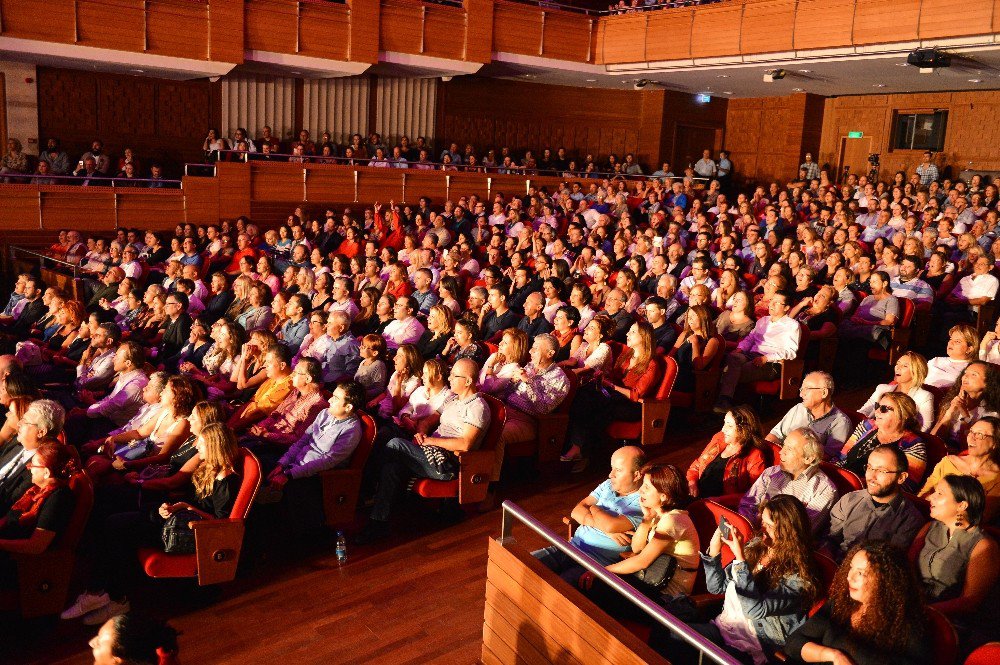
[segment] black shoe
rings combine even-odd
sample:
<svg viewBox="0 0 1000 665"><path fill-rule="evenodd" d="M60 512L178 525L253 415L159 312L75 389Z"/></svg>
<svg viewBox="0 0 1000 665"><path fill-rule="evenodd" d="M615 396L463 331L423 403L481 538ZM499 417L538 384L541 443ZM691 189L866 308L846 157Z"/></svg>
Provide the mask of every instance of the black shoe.
<svg viewBox="0 0 1000 665"><path fill-rule="evenodd" d="M719 398L713 408L713 412L715 413L724 415L730 411L732 407L732 402L730 398L724 397L719 397Z"/></svg>
<svg viewBox="0 0 1000 665"><path fill-rule="evenodd" d="M390 534L390 530L388 522L370 519L364 528L355 539L355 545L363 546L375 543L388 538Z"/></svg>

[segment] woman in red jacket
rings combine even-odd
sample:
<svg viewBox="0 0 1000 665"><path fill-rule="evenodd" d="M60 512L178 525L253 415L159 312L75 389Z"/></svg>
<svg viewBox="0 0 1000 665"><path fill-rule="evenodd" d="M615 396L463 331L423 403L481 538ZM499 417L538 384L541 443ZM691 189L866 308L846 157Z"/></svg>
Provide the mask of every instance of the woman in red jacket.
<svg viewBox="0 0 1000 665"><path fill-rule="evenodd" d="M702 453L693 462L686 473L690 494L696 497L711 497L746 492L770 463L770 455L763 438L760 422L755 412L747 406L742 405L733 408L725 415L722 430L714 435Z"/></svg>

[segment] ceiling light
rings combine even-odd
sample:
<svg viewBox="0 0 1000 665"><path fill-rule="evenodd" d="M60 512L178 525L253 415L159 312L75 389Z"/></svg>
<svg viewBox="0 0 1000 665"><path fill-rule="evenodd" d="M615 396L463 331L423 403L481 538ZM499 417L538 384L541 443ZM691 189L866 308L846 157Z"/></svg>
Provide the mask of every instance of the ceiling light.
<svg viewBox="0 0 1000 665"><path fill-rule="evenodd" d="M722 95L723 94L726 95L730 95L735 94L731 91L723 91Z"/></svg>
<svg viewBox="0 0 1000 665"><path fill-rule="evenodd" d="M971 83L980 83L983 81L980 79L969 79L968 81Z"/></svg>
<svg viewBox="0 0 1000 665"><path fill-rule="evenodd" d="M597 79L587 79L584 81L589 82L597 82Z"/></svg>
<svg viewBox="0 0 1000 665"><path fill-rule="evenodd" d="M145 73L145 70L141 69L131 69L132 72L141 74Z"/></svg>
<svg viewBox="0 0 1000 665"><path fill-rule="evenodd" d="M909 64L905 62L901 63L896 63L895 62L896 66L902 67L906 67L910 65Z"/></svg>
<svg viewBox="0 0 1000 665"><path fill-rule="evenodd" d="M885 84L874 84L873 88L874 87L879 88L884 88L885 86Z"/></svg>
<svg viewBox="0 0 1000 665"><path fill-rule="evenodd" d="M792 90L795 92L801 92L804 90L801 88L793 88Z"/></svg>
<svg viewBox="0 0 1000 665"><path fill-rule="evenodd" d="M799 69L798 72L803 73L811 73L812 71L813 70L805 69Z"/></svg>
<svg viewBox="0 0 1000 665"><path fill-rule="evenodd" d="M720 74L722 75L717 75L717 78L726 79L724 78L729 78L729 75L725 74Z"/></svg>

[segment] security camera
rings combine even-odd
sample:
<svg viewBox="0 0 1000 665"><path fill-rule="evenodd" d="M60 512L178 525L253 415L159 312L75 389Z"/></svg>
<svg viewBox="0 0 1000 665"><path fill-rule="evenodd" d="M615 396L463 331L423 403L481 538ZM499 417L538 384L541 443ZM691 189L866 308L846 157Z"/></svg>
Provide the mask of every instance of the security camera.
<svg viewBox="0 0 1000 665"><path fill-rule="evenodd" d="M636 90L640 90L644 88L652 82L648 79L643 78L636 81L632 87Z"/></svg>
<svg viewBox="0 0 1000 665"><path fill-rule="evenodd" d="M782 69L775 69L766 71L763 76L763 82L767 83L771 83L777 80L783 79L786 75L786 71Z"/></svg>

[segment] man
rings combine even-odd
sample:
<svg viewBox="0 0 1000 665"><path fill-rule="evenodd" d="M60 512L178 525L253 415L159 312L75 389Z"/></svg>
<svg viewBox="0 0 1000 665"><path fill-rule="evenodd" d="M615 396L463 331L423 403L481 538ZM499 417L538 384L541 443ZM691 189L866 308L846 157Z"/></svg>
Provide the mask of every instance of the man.
<svg viewBox="0 0 1000 665"><path fill-rule="evenodd" d="M634 531L642 521L642 509L640 504L639 489L642 483L641 469L646 465L645 455L640 447L626 446L615 451L611 458L611 470L607 479L575 506L570 515L579 525L570 542L604 566L620 561L623 553L630 550L631 537L627 533ZM532 552L534 556L569 583L575 586L584 569L555 546Z"/></svg>
<svg viewBox="0 0 1000 665"><path fill-rule="evenodd" d="M42 298L45 286L30 276L25 279L21 301L12 308L15 314L14 318L4 320L5 331L20 340L26 338L30 330L47 311L47 307Z"/></svg>
<svg viewBox="0 0 1000 665"><path fill-rule="evenodd" d="M138 252L133 245L126 245L122 251L122 261L119 267L124 273L126 277L137 281L142 274L143 270L142 264L137 260L138 256Z"/></svg>
<svg viewBox="0 0 1000 665"><path fill-rule="evenodd" d="M387 325L383 333L388 348L394 350L405 344L415 344L423 334L425 327L415 318L414 314L417 310L417 302L412 296L404 296L397 300L394 307L394 320Z"/></svg>
<svg viewBox="0 0 1000 665"><path fill-rule="evenodd" d="M833 399L835 383L832 376L825 372L815 371L806 375L799 390L801 402L792 407L767 435L766 440L781 446L790 432L803 427L808 428L814 432L823 446L825 459L837 459L842 448L852 430L851 419L833 404Z"/></svg>
<svg viewBox="0 0 1000 665"><path fill-rule="evenodd" d="M823 452L822 445L814 433L806 428L799 428L788 435L781 450L779 464L765 470L742 499L737 511L755 525L760 525L759 505L765 500L780 494L795 496L803 503L810 520L814 534L819 533L826 524L830 510L837 499L837 489L819 467Z"/></svg>
<svg viewBox="0 0 1000 665"><path fill-rule="evenodd" d="M933 155L929 150L923 153L923 162L914 169L920 178L920 186L928 186L933 182L939 179L939 169L932 161Z"/></svg>
<svg viewBox="0 0 1000 665"><path fill-rule="evenodd" d="M351 286L349 278L345 277L338 277L334 279L331 290L332 301L329 308L329 312L339 311L345 314L348 318L352 322L360 310L357 305L351 297Z"/></svg>
<svg viewBox="0 0 1000 665"><path fill-rule="evenodd" d="M86 406L93 404L97 401L95 394L104 390L110 385L114 375L115 350L121 340L121 332L117 325L110 323L102 323L91 333L90 346L84 353L76 369L76 378L73 385L76 400Z"/></svg>
<svg viewBox="0 0 1000 665"><path fill-rule="evenodd" d="M606 295L604 303L604 311L616 325L611 337L616 341L624 343L628 330L634 322L634 316L625 309L626 298L624 292L617 288L614 288Z"/></svg>
<svg viewBox="0 0 1000 665"><path fill-rule="evenodd" d="M539 280L533 279L530 268L523 264L523 255L516 253L511 258L513 266L514 261L521 261L514 271L514 279L511 287L510 294L507 298L507 305L513 310L523 314L525 301L530 294L541 290L541 284Z"/></svg>
<svg viewBox="0 0 1000 665"><path fill-rule="evenodd" d="M945 305L951 309L966 314L973 314L978 312L979 307L988 303L995 298L1000 287L1000 282L991 272L993 265L992 259L986 256L981 256L974 262L972 274L964 276L958 284L945 299Z"/></svg>
<svg viewBox="0 0 1000 665"><path fill-rule="evenodd" d="M107 269L101 277L97 280L84 280L88 289L92 289L93 294L87 302L86 307L88 312L96 311L100 306L101 300L114 301L118 296L119 285L125 277L124 271L119 266L114 266Z"/></svg>
<svg viewBox="0 0 1000 665"><path fill-rule="evenodd" d="M415 289L411 296L417 301L418 307L418 312L426 316L429 313L430 309L440 301L439 296L432 288L433 278L433 274L430 269L422 267L413 272L412 279Z"/></svg>
<svg viewBox="0 0 1000 665"><path fill-rule="evenodd" d="M181 276L186 279L192 281L192 292L199 300L203 302L209 297L210 293L208 288L200 278L200 269L192 265L182 265L181 270Z"/></svg>
<svg viewBox="0 0 1000 665"><path fill-rule="evenodd" d="M483 340L496 342L506 329L516 327L521 317L510 309L507 300L508 284L502 281L488 289L488 309L484 309L481 319L480 326Z"/></svg>
<svg viewBox="0 0 1000 665"><path fill-rule="evenodd" d="M291 364L291 354L287 347L278 344L266 353L264 367L266 379L258 388L253 397L249 402L235 411L228 421L228 425L234 430L242 430L263 419L271 413L285 398L292 389Z"/></svg>
<svg viewBox="0 0 1000 665"><path fill-rule="evenodd" d="M321 362L323 367L323 383L327 385L353 379L361 362L360 349L357 339L350 332L351 319L344 311L331 311L328 317L326 332L331 341Z"/></svg>
<svg viewBox="0 0 1000 665"><path fill-rule="evenodd" d="M182 245L183 256L179 259L182 265L193 265L200 269L204 259L198 251L194 238L188 237L183 240Z"/></svg>
<svg viewBox="0 0 1000 665"><path fill-rule="evenodd" d="M108 175L110 170L111 162L110 156L103 152L103 143L99 140L94 140L91 145L91 150L83 154L80 159L86 163L89 160L93 160L97 171L102 175Z"/></svg>
<svg viewBox="0 0 1000 665"><path fill-rule="evenodd" d="M652 327L654 345L665 351L672 349L678 335L677 331L669 322L666 317L668 302L658 296L652 296L645 301L644 309L647 321Z"/></svg>
<svg viewBox="0 0 1000 665"><path fill-rule="evenodd" d="M915 306L928 308L933 304L935 293L933 288L919 277L920 272L923 262L919 257L908 255L903 257L900 263L898 277L890 279L890 285L894 296L907 298L913 301Z"/></svg>
<svg viewBox="0 0 1000 665"><path fill-rule="evenodd" d="M705 149L702 154L702 158L698 160L694 166L694 171L700 178L709 179L716 177L717 173L717 166L711 157L711 150Z"/></svg>
<svg viewBox="0 0 1000 665"><path fill-rule="evenodd" d="M307 315L311 309L311 304L308 297L302 294L295 294L288 301L285 310L288 320L282 325L280 337L282 342L289 350L291 355L295 355L298 351L308 332L308 319Z"/></svg>
<svg viewBox="0 0 1000 665"><path fill-rule="evenodd" d="M361 440L363 427L359 414L365 403L364 389L355 381L346 381L338 384L330 398L328 408L321 411L300 439L290 446L267 477L267 483L262 498L266 501L284 497L290 507L289 516L298 526L308 529L320 527L323 523L322 487L318 474L347 464Z"/></svg>
<svg viewBox="0 0 1000 665"><path fill-rule="evenodd" d="M687 303L690 296L691 289L696 285L703 285L707 287L711 293L717 286L717 284L710 274L711 264L709 260L705 258L695 258L691 264L691 273L681 281L679 292L675 297L683 303ZM699 239L703 238L706 234L698 233Z"/></svg>
<svg viewBox="0 0 1000 665"><path fill-rule="evenodd" d="M240 233L236 238L237 250L233 254L231 261L225 266L224 271L232 275L236 275L240 273L240 260L244 257L250 258L255 264L260 254L258 250L252 246L249 235L245 233Z"/></svg>
<svg viewBox="0 0 1000 665"><path fill-rule="evenodd" d="M840 562L853 545L859 542L874 540L884 540L905 551L909 548L925 520L913 503L904 497L902 488L908 477L906 456L896 445L879 445L869 454L865 474L866 488L845 494L833 507L830 514L830 529L826 541L835 559Z"/></svg>
<svg viewBox="0 0 1000 665"><path fill-rule="evenodd" d="M115 428L123 425L136 415L143 404L142 392L149 380L141 368L146 360L143 350L136 342L129 341L121 344L114 355L112 365L116 378L109 394L86 407L86 411L73 409L68 416L76 423L83 426L84 432L79 433L77 439L82 441L100 437ZM75 426L70 433L77 435ZM79 416L84 416L90 421L85 421Z"/></svg>
<svg viewBox="0 0 1000 665"><path fill-rule="evenodd" d="M473 450L478 446L489 425L491 414L488 404L478 392L476 383L479 372L477 362L464 357L458 360L452 368L447 381L456 397L442 406L439 412L439 424L431 436L417 432L412 441L394 437L386 444L380 471L380 479L368 525L358 539L361 544L370 543L389 536L388 520L398 496L408 478L412 477L451 480L455 478L459 469L458 453Z"/></svg>
<svg viewBox="0 0 1000 665"><path fill-rule="evenodd" d="M63 430L65 411L56 401L44 399L32 402L21 417L17 436L0 449L0 512L6 515L14 504L32 486L31 471L27 466L39 444L44 440L57 437ZM40 521L37 528L46 528ZM44 517L39 514L39 521Z"/></svg>
<svg viewBox="0 0 1000 665"><path fill-rule="evenodd" d="M753 331L739 343L737 350L727 355L720 385L720 395L713 410L717 413L724 414L730 410L734 393L738 384L760 380L773 380L780 375L780 360L795 359L800 343L801 331L799 322L787 315L790 308L791 296L786 292L778 291L771 299L768 305L769 315L761 318L756 324Z"/></svg>
<svg viewBox="0 0 1000 665"><path fill-rule="evenodd" d="M524 305L524 316L517 324L517 329L521 330L527 334L529 338L533 339L540 334L551 332L553 328L543 314L544 304L544 297L542 293L534 291L525 298Z"/></svg>
<svg viewBox="0 0 1000 665"><path fill-rule="evenodd" d="M210 281L211 296L205 304L204 310L201 315L209 325L213 324L224 316L226 312L235 300L235 294L229 287L228 280L225 273L220 271L213 274Z"/></svg>
<svg viewBox="0 0 1000 665"><path fill-rule="evenodd" d="M186 295L180 292L173 292L166 297L164 307L168 321L155 354L157 358L166 359L173 357L188 343L192 321L191 316L187 313L188 299Z"/></svg>
<svg viewBox="0 0 1000 665"><path fill-rule="evenodd" d="M799 166L800 170L805 170L805 179L808 180L818 179L820 176L820 171L819 164L813 161L813 157L811 153L807 152L805 155L805 161Z"/></svg>
<svg viewBox="0 0 1000 665"><path fill-rule="evenodd" d="M720 152L720 158L717 167L717 177L722 191L729 192L732 181L733 164L729 158L729 152L724 150Z"/></svg>

